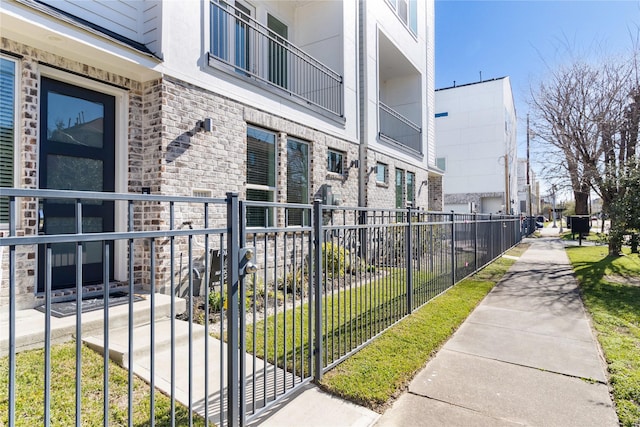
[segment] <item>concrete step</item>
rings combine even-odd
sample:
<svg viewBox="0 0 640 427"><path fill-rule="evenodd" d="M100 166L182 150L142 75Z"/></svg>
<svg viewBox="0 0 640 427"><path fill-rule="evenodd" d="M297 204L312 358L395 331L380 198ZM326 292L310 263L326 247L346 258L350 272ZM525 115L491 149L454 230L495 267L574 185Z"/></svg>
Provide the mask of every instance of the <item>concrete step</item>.
<svg viewBox="0 0 640 427"><path fill-rule="evenodd" d="M180 320L172 320L168 317L155 321L154 340L153 346L155 354L172 349L171 328L172 322L175 329L174 342L175 348L187 347L189 342L195 342L201 340L205 335L205 328L200 324L191 324L191 335L189 331L189 322ZM121 366L128 368L129 348L129 326L109 330L109 357ZM151 322L133 327L133 358L136 363L141 359L149 358L151 353ZM100 354L104 354L104 333L83 337L83 342Z"/></svg>
<svg viewBox="0 0 640 427"><path fill-rule="evenodd" d="M16 352L39 348L43 348L45 339L44 333L45 329L45 314L34 309L16 311L15 320L15 340ZM51 317L51 343L56 344L72 340L76 334L76 315L61 318ZM102 333L104 326L104 313L102 309L81 314L82 326L81 333L83 337ZM144 299L133 303L134 325L148 324L151 318L150 299L149 294L135 294L140 296ZM110 330L128 326L129 310L127 303L119 306L110 307L108 319ZM167 318L170 314L171 296L157 293L155 297L155 306L154 311L155 319ZM9 338L8 334L0 334L0 356L8 355ZM0 330L5 331L9 330L8 310L3 310L0 314ZM186 309L186 303L184 299L175 297L175 313L183 313Z"/></svg>

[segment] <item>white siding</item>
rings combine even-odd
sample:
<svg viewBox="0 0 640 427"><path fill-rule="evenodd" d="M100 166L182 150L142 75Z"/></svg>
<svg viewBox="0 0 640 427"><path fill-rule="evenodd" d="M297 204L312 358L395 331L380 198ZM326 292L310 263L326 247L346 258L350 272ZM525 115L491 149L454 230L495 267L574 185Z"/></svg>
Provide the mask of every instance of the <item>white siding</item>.
<svg viewBox="0 0 640 427"><path fill-rule="evenodd" d="M504 193L507 180L505 178L505 161L508 161L510 199L516 202L511 206L516 214L519 210L517 191L517 157L516 134L516 116L509 78L504 78L440 90L435 93L436 103L436 113L447 113L447 115L436 119L437 157L447 157L447 169L444 179L443 190L445 194L467 194L470 198L472 193ZM485 212L494 212L498 210L496 200L488 199L481 204Z"/></svg>
<svg viewBox="0 0 640 427"><path fill-rule="evenodd" d="M161 27L162 13L161 0L143 0L142 21L142 43L146 45L149 50L158 56L162 56L161 39Z"/></svg>
<svg viewBox="0 0 640 427"><path fill-rule="evenodd" d="M161 4L160 0L60 0L54 1L50 0L45 2L56 8L95 24L115 33L147 46L153 53L158 53L160 37L159 33Z"/></svg>

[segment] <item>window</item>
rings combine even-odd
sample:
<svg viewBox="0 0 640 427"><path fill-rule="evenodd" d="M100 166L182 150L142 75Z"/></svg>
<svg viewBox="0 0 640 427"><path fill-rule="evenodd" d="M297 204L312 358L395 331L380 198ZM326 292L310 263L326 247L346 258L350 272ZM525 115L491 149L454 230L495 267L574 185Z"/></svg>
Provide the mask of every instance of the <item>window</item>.
<svg viewBox="0 0 640 427"><path fill-rule="evenodd" d="M387 165L383 163L377 163L376 168L376 182L379 183L387 184L388 182L388 165Z"/></svg>
<svg viewBox="0 0 640 427"><path fill-rule="evenodd" d="M235 46L234 50L235 54L235 65L239 67L239 69L250 71L251 63L250 35L249 18L252 15L249 7L245 6L238 2L235 3L236 8L235 33Z"/></svg>
<svg viewBox="0 0 640 427"><path fill-rule="evenodd" d="M396 168L395 177L395 198L396 202L395 205L396 209L404 209L409 205L415 208L416 180L416 175L412 172L405 172L404 170ZM403 219L403 214L398 213L397 217L399 222Z"/></svg>
<svg viewBox="0 0 640 427"><path fill-rule="evenodd" d="M307 143L293 139L288 139L287 144L287 203L309 204L309 147ZM288 225L306 225L310 224L310 218L307 218L309 210L301 209L288 209Z"/></svg>
<svg viewBox="0 0 640 427"><path fill-rule="evenodd" d="M395 189L396 195L396 209L404 209L404 171L401 169L396 169Z"/></svg>
<svg viewBox="0 0 640 427"><path fill-rule="evenodd" d="M267 19L267 26L269 30L269 34L270 38L268 50L269 66L268 80L276 85L286 89L288 86L287 65L288 61L287 52L286 41L288 37L288 30L287 26L272 15L268 14Z"/></svg>
<svg viewBox="0 0 640 427"><path fill-rule="evenodd" d="M344 171L344 164L343 166L344 158L344 154L341 152L330 150L328 152L328 161L327 168L328 172L333 173L340 174L342 175Z"/></svg>
<svg viewBox="0 0 640 427"><path fill-rule="evenodd" d="M272 202L275 200L276 183L276 134L266 130L248 126L247 131L247 169L246 173L247 183L247 200L257 201ZM272 226L274 222L273 211L271 208L253 206L247 208L247 224L250 226Z"/></svg>
<svg viewBox="0 0 640 427"><path fill-rule="evenodd" d="M210 42L211 44L211 52L216 57L223 60L228 61L228 36L227 11L226 13L227 5L223 2L215 1L211 3L210 13L210 17L212 29Z"/></svg>
<svg viewBox="0 0 640 427"><path fill-rule="evenodd" d="M409 27L414 34L417 34L417 0L409 0Z"/></svg>
<svg viewBox="0 0 640 427"><path fill-rule="evenodd" d="M415 207L415 173L407 172L406 175L406 198L407 204L411 204L411 207Z"/></svg>
<svg viewBox="0 0 640 427"><path fill-rule="evenodd" d="M212 28L211 37L211 53L217 58L226 62L232 62L237 67L235 71L240 71L244 70L249 71L253 68L252 53L251 19L253 12L251 7L238 1L230 1L229 3L219 0L211 3L211 24Z"/></svg>
<svg viewBox="0 0 640 427"><path fill-rule="evenodd" d="M4 57L0 57L0 163L2 166L0 169L0 187L14 187L14 175L15 171L14 164L15 124L16 118L15 114L16 106L16 92L17 88L16 81L16 62ZM7 224L9 220L9 200L7 196L0 198L0 224Z"/></svg>
<svg viewBox="0 0 640 427"><path fill-rule="evenodd" d="M436 159L436 165L438 168L439 169L443 171L446 171L446 158L444 157L439 157L437 158Z"/></svg>
<svg viewBox="0 0 640 427"><path fill-rule="evenodd" d="M410 29L413 34L417 34L417 0L387 0L389 5L395 12L401 21Z"/></svg>

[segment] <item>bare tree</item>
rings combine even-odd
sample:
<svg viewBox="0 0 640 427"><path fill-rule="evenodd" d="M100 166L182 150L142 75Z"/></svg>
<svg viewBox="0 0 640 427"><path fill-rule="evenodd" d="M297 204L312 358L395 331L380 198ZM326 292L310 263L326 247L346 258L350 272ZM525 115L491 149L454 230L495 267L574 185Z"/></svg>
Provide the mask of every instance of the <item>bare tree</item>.
<svg viewBox="0 0 640 427"><path fill-rule="evenodd" d="M614 216L615 211L610 209L613 202L628 190L620 184L629 163L636 158L640 118L640 88L638 81L637 55L632 55L632 60L620 60L610 59L599 64L592 64L578 60L568 66L559 68L531 94L531 104L533 108L533 130L548 150L551 160L545 169L545 175L553 180L568 180L574 196L576 214L588 214L588 196L592 189L602 198L604 211L610 214L612 221L625 222ZM609 247L610 253L619 253L621 243L613 240L613 233Z"/></svg>

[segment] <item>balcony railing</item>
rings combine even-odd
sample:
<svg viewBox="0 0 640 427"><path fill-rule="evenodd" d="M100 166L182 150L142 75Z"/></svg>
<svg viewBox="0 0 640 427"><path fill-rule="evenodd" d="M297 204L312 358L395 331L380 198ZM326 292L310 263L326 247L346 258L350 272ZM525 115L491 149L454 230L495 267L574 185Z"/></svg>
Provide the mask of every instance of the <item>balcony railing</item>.
<svg viewBox="0 0 640 427"><path fill-rule="evenodd" d="M285 34L278 34L276 28L270 29L249 16L247 12L220 1L211 1L211 40L210 63L221 62L230 66L238 73L276 87L290 95L338 116L343 117L343 80L342 76L288 41Z"/></svg>
<svg viewBox="0 0 640 427"><path fill-rule="evenodd" d="M421 154L422 154L422 132L420 127L390 107L379 101L379 110L380 122L379 129L380 137L392 141Z"/></svg>

